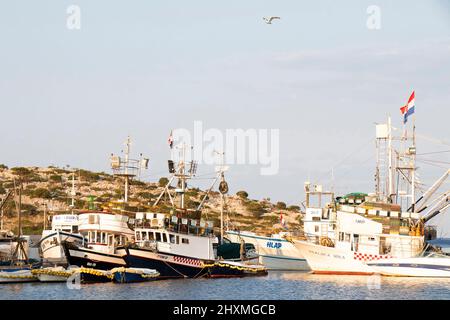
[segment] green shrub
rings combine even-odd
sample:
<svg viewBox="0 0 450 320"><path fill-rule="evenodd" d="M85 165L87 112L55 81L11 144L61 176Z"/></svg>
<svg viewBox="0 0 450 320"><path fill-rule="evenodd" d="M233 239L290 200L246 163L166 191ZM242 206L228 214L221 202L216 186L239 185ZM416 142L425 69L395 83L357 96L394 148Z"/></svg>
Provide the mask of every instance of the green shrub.
<svg viewBox="0 0 450 320"><path fill-rule="evenodd" d="M0 164L0 170L8 170L8 167L6 165L2 164Z"/></svg>
<svg viewBox="0 0 450 320"><path fill-rule="evenodd" d="M301 208L300 210L300 206L296 205L292 205L287 208L289 211L300 212Z"/></svg>
<svg viewBox="0 0 450 320"><path fill-rule="evenodd" d="M287 207L286 203L282 202L277 202L275 206L277 209L281 209L283 210L287 208Z"/></svg>
<svg viewBox="0 0 450 320"><path fill-rule="evenodd" d="M246 191L239 191L235 194L242 199L247 199L249 195L248 194Z"/></svg>
<svg viewBox="0 0 450 320"><path fill-rule="evenodd" d="M254 217L258 218L262 216L265 212L265 211L264 207L258 202L256 201L252 201L247 203L246 204L246 208L249 212L253 214Z"/></svg>
<svg viewBox="0 0 450 320"><path fill-rule="evenodd" d="M153 196L154 195L149 192L140 192L136 194L138 196L136 197L142 198L148 200L152 199Z"/></svg>
<svg viewBox="0 0 450 320"><path fill-rule="evenodd" d="M160 187L164 187L169 183L169 179L165 177L161 177L158 182L158 184Z"/></svg>
<svg viewBox="0 0 450 320"><path fill-rule="evenodd" d="M50 178L50 180L54 182L61 182L62 180L62 176L54 174L55 175L51 175Z"/></svg>
<svg viewBox="0 0 450 320"><path fill-rule="evenodd" d="M28 176L32 173L28 168L22 167L15 167L10 170L14 173L13 174L23 177L24 176Z"/></svg>
<svg viewBox="0 0 450 320"><path fill-rule="evenodd" d="M79 170L79 175L81 179L90 182L95 182L99 181L101 177L100 176L98 173L91 172L86 170Z"/></svg>
<svg viewBox="0 0 450 320"><path fill-rule="evenodd" d="M37 198L50 199L52 198L52 194L48 189L42 188L38 188L33 190L29 194L31 198Z"/></svg>
<svg viewBox="0 0 450 320"><path fill-rule="evenodd" d="M135 181L132 181L132 185L137 186L145 187L146 185L146 183L142 181L137 180L133 180Z"/></svg>

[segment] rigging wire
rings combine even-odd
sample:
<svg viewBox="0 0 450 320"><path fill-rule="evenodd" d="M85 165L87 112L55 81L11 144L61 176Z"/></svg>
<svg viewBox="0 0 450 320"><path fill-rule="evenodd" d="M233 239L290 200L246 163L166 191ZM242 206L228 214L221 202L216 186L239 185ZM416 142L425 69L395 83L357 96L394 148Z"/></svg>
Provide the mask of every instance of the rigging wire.
<svg viewBox="0 0 450 320"><path fill-rule="evenodd" d="M417 156L428 155L436 154L449 153L450 151L450 150L446 150L442 151L430 152L425 153L417 154Z"/></svg>
<svg viewBox="0 0 450 320"><path fill-rule="evenodd" d="M341 166L348 160L356 154L361 152L366 147L370 145L370 141L371 143L373 140L373 138L370 138L368 141L364 142L364 144L357 148L351 153L348 155L342 160L332 167L334 169L332 169L328 171L317 180L317 181L321 181L324 177L328 176L337 168ZM372 155L371 158L373 157Z"/></svg>

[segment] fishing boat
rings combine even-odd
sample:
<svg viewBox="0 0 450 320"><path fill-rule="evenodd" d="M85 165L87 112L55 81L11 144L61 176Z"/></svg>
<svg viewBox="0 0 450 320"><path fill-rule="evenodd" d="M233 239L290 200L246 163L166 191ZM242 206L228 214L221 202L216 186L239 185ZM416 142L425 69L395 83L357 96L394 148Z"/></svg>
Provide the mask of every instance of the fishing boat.
<svg viewBox="0 0 450 320"><path fill-rule="evenodd" d="M243 241L247 244L253 244L255 248L255 253L258 258L258 262L266 266L269 270L292 271L306 271L310 270L306 260L303 255L299 252L290 239L290 233L284 232L267 236L257 234L253 232L233 230L229 230L225 232L227 238L236 243Z"/></svg>
<svg viewBox="0 0 450 320"><path fill-rule="evenodd" d="M300 239L305 238L304 233L321 241L330 241L334 238L335 218L330 205L334 200L334 193L330 191L324 191L321 185L315 185L311 186L309 182L305 191L306 195L306 208L305 213L302 219L303 226L300 230L286 231L266 236L247 231L229 230L226 233L227 238L234 242L242 241L253 244L259 257L259 262L264 265L270 270L291 271L309 271L311 270L303 253L294 245L294 239Z"/></svg>
<svg viewBox="0 0 450 320"><path fill-rule="evenodd" d="M145 282L157 280L159 279L160 273L157 271L152 269L134 268L125 268L115 268L110 271L113 276L113 281L117 283L126 283Z"/></svg>
<svg viewBox="0 0 450 320"><path fill-rule="evenodd" d="M393 259L410 259L420 254L425 247L426 231L425 224L437 215L446 210L449 206L447 193L438 196L431 202L432 197L448 176L450 169L428 190L420 197L416 199L416 189L417 185L415 159L416 154L415 141L415 125L412 137L406 134L398 139L402 143L403 149L394 150L391 121L389 117L387 124L377 125L377 151L376 192L362 197L357 204L350 196L337 199L330 205L331 213L334 217L335 222L332 232L334 237L310 237L306 234L306 239L294 241L295 246L306 258L313 272L319 274L340 274L369 275L377 273L372 266L376 263L382 264ZM404 148L409 139L413 141L412 146ZM305 189L309 189L309 184L305 184ZM325 233L330 231L325 229Z"/></svg>
<svg viewBox="0 0 450 320"><path fill-rule="evenodd" d="M78 215L74 213L76 192L75 187L76 186L75 179L75 171L72 175L71 203L70 207L72 211L68 213L53 215L51 223L51 229L47 231L47 210L46 212L47 206L44 207L44 228L41 239L38 244L39 248L39 254L45 263L54 265L58 264L65 265L68 263L62 246L62 242L71 243L75 245L82 245L84 238L78 231L79 226Z"/></svg>
<svg viewBox="0 0 450 320"><path fill-rule="evenodd" d="M78 231L79 226L78 215L74 214L62 214L53 216L51 226L52 226L51 230L43 230L42 237L38 244L39 246L39 251L41 256L44 261L54 264L62 264L67 263L66 258L62 244L64 242L70 243L76 245L82 245L84 238L82 234Z"/></svg>
<svg viewBox="0 0 450 320"><path fill-rule="evenodd" d="M225 166L219 166L216 171L217 175L207 193L196 209L189 209L185 207L186 181L196 175L197 163L193 161L186 163L185 158L185 147L184 143L181 147L181 155L178 164L169 159L169 171L172 175L164 189L154 204L155 208L164 195L168 195L173 208L171 214L155 213L137 213L134 221L135 243L122 249L126 252L124 257L129 267L156 269L160 274L160 278L196 278L213 276L244 276L246 272L252 270L259 275L267 274L265 268L239 262L228 263L218 256L219 247L224 244L223 218L225 195L229 190L224 178ZM214 234L214 222L203 219L201 209L210 192L218 180L222 200L221 211L221 217L220 238ZM172 195L170 185L174 180L178 180L174 195ZM180 207L176 206L174 200L177 196L180 200ZM241 268L235 268L233 263L239 263ZM237 247L238 252L242 249ZM216 264L220 260L221 264Z"/></svg>
<svg viewBox="0 0 450 320"><path fill-rule="evenodd" d="M79 214L79 231L85 238L83 246L68 242L64 242L65 253L69 264L88 268L92 268L100 270L109 270L127 266L123 257L125 254L125 250L117 250L127 244L133 242L134 232L129 227L131 221L127 215L113 213L104 211L92 211ZM129 187L131 179L140 174L141 170L148 168L148 159L142 158L138 160L130 158L131 142L130 136L125 142L126 148L124 159L118 156L111 155L111 167L115 176L124 179L124 198L114 204L119 205L118 211L125 212L124 208L128 201Z"/></svg>
<svg viewBox="0 0 450 320"><path fill-rule="evenodd" d="M128 216L99 211L85 212L79 214L79 232L86 238L84 245L78 245L72 242L63 242L63 246L68 263L70 265L89 268L93 268L101 270L109 270L119 267L125 267L126 263L121 254L116 253L116 249L132 241L134 233L128 226Z"/></svg>

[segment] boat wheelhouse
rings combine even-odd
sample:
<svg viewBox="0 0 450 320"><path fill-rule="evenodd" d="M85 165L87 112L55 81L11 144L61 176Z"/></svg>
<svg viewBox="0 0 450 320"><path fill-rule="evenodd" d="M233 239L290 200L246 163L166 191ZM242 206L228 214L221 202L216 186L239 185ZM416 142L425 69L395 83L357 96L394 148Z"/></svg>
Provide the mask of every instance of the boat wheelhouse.
<svg viewBox="0 0 450 320"><path fill-rule="evenodd" d="M92 268L103 270L109 270L118 267L122 267L126 265L122 255L117 253L117 248L121 247L133 241L134 233L128 226L129 218L128 216L98 211L100 212L90 212L80 213L79 218L79 231L85 238L85 243L81 246L65 242L64 246L67 259L70 265Z"/></svg>
<svg viewBox="0 0 450 320"><path fill-rule="evenodd" d="M200 212L194 212L186 210L183 214L179 211L179 216L174 215L170 216L159 213L137 213L134 223L135 240L134 244L126 248L127 253L125 259L129 266L140 268L157 269L162 278L195 277L204 276L208 270L204 265L208 264L217 259L217 248L219 241L217 237L213 235L213 222L189 218L188 215L196 215L198 219Z"/></svg>

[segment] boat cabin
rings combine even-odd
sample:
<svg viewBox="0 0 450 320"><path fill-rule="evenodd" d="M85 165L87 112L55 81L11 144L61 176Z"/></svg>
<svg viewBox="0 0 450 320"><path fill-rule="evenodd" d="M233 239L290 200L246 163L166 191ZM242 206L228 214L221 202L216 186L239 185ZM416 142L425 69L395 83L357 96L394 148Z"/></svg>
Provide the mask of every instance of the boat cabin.
<svg viewBox="0 0 450 320"><path fill-rule="evenodd" d="M72 214L62 214L60 215L56 215L52 217L52 231L55 231L71 233L78 233L78 229L79 225L78 215Z"/></svg>
<svg viewBox="0 0 450 320"><path fill-rule="evenodd" d="M137 213L135 221L135 242L139 247L151 249L164 253L174 254L184 256L201 259L215 259L217 255L218 238L213 235L213 223L209 221L185 218L180 218L176 216L171 216L167 217L165 214L157 213Z"/></svg>
<svg viewBox="0 0 450 320"><path fill-rule="evenodd" d="M102 212L91 212L87 213L83 213L79 215L79 232L86 237L87 247L104 253L113 254L116 248L127 244L133 241L134 233L128 226L128 222L129 218L127 216Z"/></svg>

